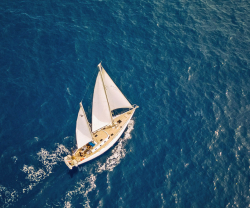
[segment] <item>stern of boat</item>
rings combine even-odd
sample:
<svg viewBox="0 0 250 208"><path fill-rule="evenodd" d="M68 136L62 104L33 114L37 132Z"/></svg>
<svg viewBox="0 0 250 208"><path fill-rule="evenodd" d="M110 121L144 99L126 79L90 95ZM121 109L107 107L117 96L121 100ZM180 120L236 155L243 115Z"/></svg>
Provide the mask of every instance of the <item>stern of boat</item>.
<svg viewBox="0 0 250 208"><path fill-rule="evenodd" d="M71 155L66 155L68 156L64 157L64 161L66 165L67 165L69 169L71 169L75 166L76 168L78 165L77 161L74 159L73 159Z"/></svg>

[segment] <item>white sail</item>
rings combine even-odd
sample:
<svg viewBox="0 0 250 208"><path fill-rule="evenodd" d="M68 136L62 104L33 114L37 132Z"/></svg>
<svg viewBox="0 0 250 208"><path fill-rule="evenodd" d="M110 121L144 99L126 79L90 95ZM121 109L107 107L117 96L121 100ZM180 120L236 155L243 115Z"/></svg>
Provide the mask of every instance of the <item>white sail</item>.
<svg viewBox="0 0 250 208"><path fill-rule="evenodd" d="M103 86L102 78L100 72L99 72L97 77L95 86L94 91L93 101L92 110L92 132L94 132L99 129L107 125L112 123L112 120L108 104L105 93L104 84Z"/></svg>
<svg viewBox="0 0 250 208"><path fill-rule="evenodd" d="M114 110L120 108L132 108L132 106L123 94L115 84L104 69L101 65L100 63L98 66L102 72L102 75L104 83L106 90L107 95L109 104L110 106L110 110Z"/></svg>
<svg viewBox="0 0 250 208"><path fill-rule="evenodd" d="M85 112L81 103L80 102L80 107L77 120L76 129L76 137L78 150L80 148L89 142L92 141L92 134L90 130L89 124L87 120L87 118Z"/></svg>

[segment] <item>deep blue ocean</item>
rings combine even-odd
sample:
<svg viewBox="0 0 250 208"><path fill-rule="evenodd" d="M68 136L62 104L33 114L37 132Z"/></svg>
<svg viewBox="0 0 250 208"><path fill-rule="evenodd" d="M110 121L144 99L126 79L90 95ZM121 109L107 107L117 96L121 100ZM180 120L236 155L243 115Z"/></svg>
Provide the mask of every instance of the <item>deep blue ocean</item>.
<svg viewBox="0 0 250 208"><path fill-rule="evenodd" d="M64 207L70 208L85 207L158 208L162 207L185 208L250 207L250 33L250 2L245 0L122 0L118 1L104 0L45 0L41 1L27 0L1 0L0 5L0 152L0 207ZM139 105L129 126L114 147L101 156L71 171L64 165L63 158L76 147L75 134L76 121L81 99L90 121L94 83L98 72L97 66L101 61L104 68L131 103Z"/></svg>

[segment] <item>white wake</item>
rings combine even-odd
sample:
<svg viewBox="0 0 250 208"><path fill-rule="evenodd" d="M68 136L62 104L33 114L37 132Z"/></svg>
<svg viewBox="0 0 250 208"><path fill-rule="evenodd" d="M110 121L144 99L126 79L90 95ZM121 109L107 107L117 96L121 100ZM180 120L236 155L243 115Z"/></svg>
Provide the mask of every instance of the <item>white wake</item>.
<svg viewBox="0 0 250 208"><path fill-rule="evenodd" d="M128 139L131 139L131 132L134 128L134 121L130 120L128 127L125 133L124 137L119 139L118 144L115 144L115 146L110 157L108 157L105 163L102 163L98 162L95 166L94 168L89 166L86 164L83 166L78 167L79 172L83 171L87 173L91 172L95 172L88 177L84 180L78 182L74 190L70 191L68 191L65 197L65 202L63 207L68 208L72 207L71 202L73 196L80 195L85 199L83 204L81 205L85 207L90 207L90 201L88 197L88 193L96 189L96 185L95 182L97 178L98 174L103 173L101 172L107 171L109 172L114 170L114 169L121 161L125 156L126 154L125 144ZM107 183L109 183L109 173L107 176ZM99 204L103 203L100 200Z"/></svg>
<svg viewBox="0 0 250 208"><path fill-rule="evenodd" d="M52 172L53 167L59 162L63 161L63 157L65 154L69 154L69 151L64 145L60 144L56 144L58 145L56 149L56 150L51 153L46 150L42 148L37 154L38 155L38 159L43 165L44 166L38 169L38 170L32 166L24 165L22 171L27 174L26 179L27 179L31 182L27 187L23 188L23 193L27 193L31 190L32 190L34 186L36 186L39 182L43 180L51 174Z"/></svg>

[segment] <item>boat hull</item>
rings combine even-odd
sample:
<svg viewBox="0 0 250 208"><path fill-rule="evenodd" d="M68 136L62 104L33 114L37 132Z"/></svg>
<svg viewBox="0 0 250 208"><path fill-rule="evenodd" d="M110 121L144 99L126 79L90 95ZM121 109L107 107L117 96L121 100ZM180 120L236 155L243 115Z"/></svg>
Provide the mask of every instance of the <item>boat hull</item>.
<svg viewBox="0 0 250 208"><path fill-rule="evenodd" d="M83 164L96 158L103 154L111 148L118 140L124 132L128 125L128 124L132 117L134 113L136 108L134 108L131 112L128 119L127 120L122 126L122 127L118 132L112 139L112 140L108 142L108 143L99 150L98 150L94 153L88 157L82 160L83 161L78 161L74 160L73 162L71 159L71 164L69 164L69 158L71 158L71 156L69 155L64 158L65 163L71 170L74 166L77 167L79 165ZM110 135L107 134L108 138L107 136L106 141L109 139Z"/></svg>
<svg viewBox="0 0 250 208"><path fill-rule="evenodd" d="M95 154L84 160L78 163L78 165L80 165L94 159L95 158L101 155L111 148L118 140L124 132L126 128L127 127L130 120L131 120L132 116L131 116L129 120L128 120L124 126L120 131L116 137L114 138L113 139L107 146Z"/></svg>

